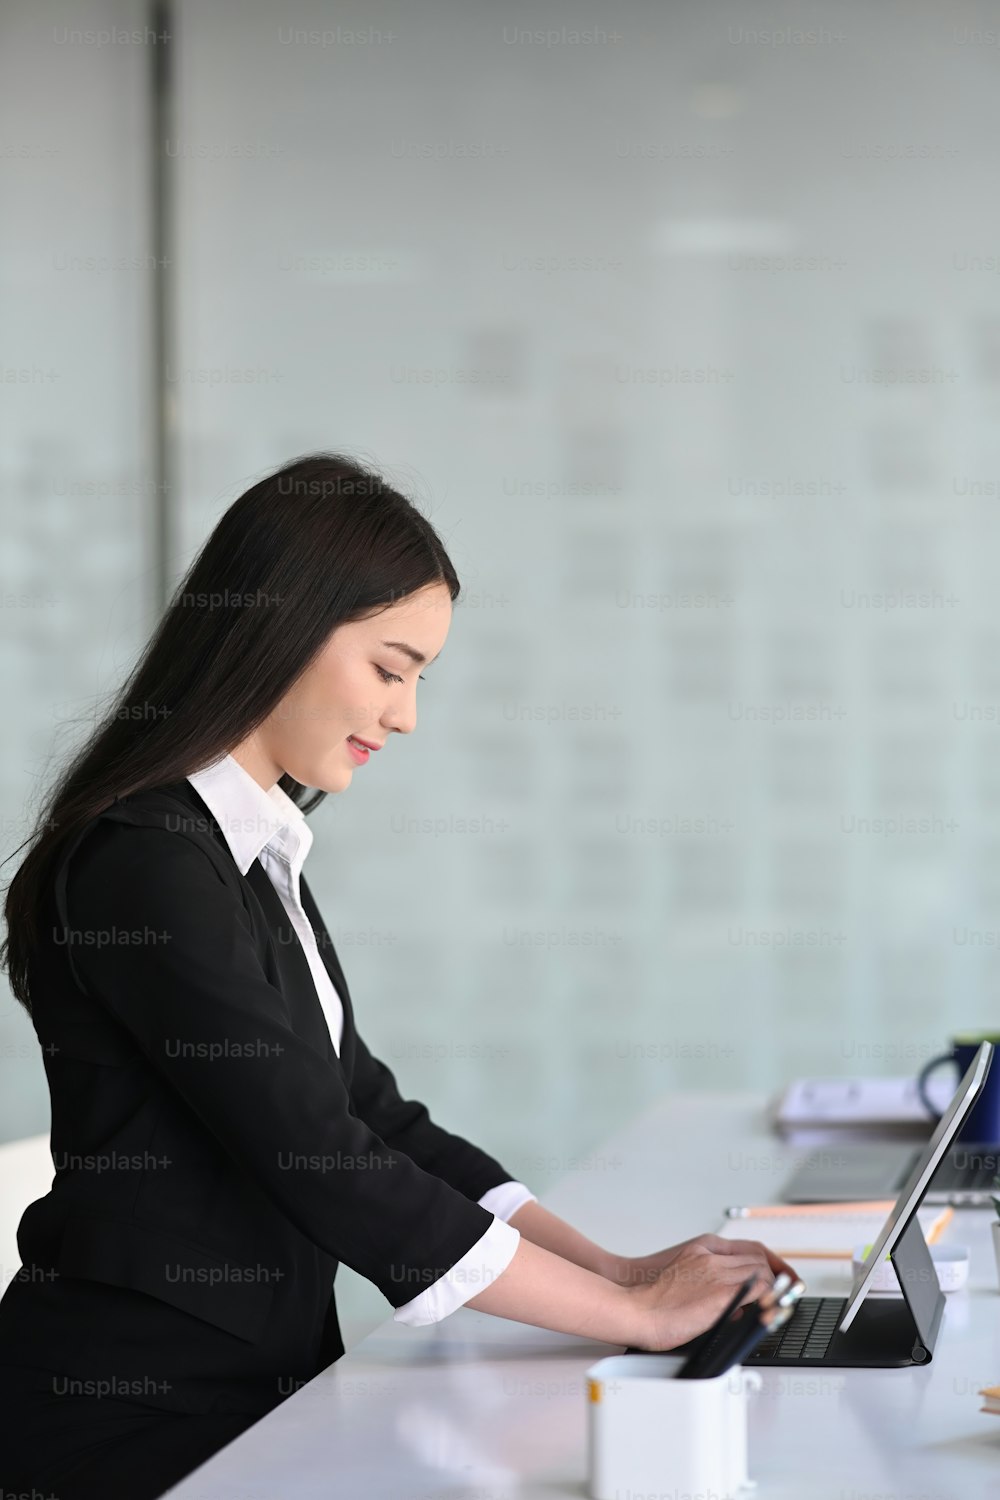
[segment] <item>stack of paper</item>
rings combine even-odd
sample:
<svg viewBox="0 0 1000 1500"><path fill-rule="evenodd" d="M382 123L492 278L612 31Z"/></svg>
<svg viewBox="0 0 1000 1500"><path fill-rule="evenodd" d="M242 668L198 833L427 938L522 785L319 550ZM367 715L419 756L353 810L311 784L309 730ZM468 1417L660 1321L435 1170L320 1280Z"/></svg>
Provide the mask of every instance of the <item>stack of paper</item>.
<svg viewBox="0 0 1000 1500"><path fill-rule="evenodd" d="M839 1140L869 1138L873 1136L920 1140L929 1137L936 1121L923 1104L913 1077L866 1078L868 1079L807 1078L794 1081L774 1103L773 1124L780 1135L799 1144L816 1144L834 1137ZM929 1092L935 1105L943 1111L954 1092L954 1080L943 1074L932 1080Z"/></svg>

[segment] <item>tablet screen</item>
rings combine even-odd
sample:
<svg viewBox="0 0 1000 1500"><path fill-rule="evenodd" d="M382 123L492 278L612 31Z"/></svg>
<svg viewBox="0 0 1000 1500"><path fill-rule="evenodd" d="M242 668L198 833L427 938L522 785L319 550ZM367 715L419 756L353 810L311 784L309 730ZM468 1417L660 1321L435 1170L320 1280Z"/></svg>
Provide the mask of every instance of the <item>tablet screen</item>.
<svg viewBox="0 0 1000 1500"><path fill-rule="evenodd" d="M862 1267L855 1277L839 1328L843 1332L849 1327L862 1303L869 1284L880 1262L894 1245L919 1207L930 1180L945 1153L952 1143L986 1079L994 1051L991 1043L983 1042L905 1183Z"/></svg>

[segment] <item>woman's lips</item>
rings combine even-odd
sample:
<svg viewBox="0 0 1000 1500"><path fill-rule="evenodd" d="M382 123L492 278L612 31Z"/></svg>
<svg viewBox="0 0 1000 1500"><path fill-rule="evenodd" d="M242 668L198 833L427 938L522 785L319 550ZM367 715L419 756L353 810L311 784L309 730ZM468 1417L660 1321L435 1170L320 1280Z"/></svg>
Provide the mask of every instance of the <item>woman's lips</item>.
<svg viewBox="0 0 1000 1500"><path fill-rule="evenodd" d="M347 739L348 748L358 764L363 764L368 761L372 750L378 750L380 746L361 741L352 736Z"/></svg>

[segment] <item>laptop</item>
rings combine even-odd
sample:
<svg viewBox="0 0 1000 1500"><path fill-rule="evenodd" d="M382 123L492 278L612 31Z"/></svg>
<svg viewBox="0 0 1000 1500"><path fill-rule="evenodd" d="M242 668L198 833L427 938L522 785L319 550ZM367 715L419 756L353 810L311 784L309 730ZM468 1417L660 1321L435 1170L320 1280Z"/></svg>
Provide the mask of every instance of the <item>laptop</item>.
<svg viewBox="0 0 1000 1500"><path fill-rule="evenodd" d="M811 1155L783 1186L781 1198L788 1203L848 1202L897 1196L919 1160L922 1152L911 1145L883 1142L831 1146ZM963 1143L954 1144L945 1155L930 1181L924 1200L927 1204L948 1204L963 1207L990 1207L993 1178L1000 1173L1000 1143Z"/></svg>
<svg viewBox="0 0 1000 1500"><path fill-rule="evenodd" d="M932 1356L946 1302L917 1215L933 1176L944 1159L985 1082L993 1057L993 1045L985 1041L979 1048L951 1102L913 1166L866 1259L846 1297L801 1297L790 1319L744 1359L745 1366L766 1366L899 1368L927 1363ZM877 1268L888 1253L901 1287L901 1294L868 1293ZM686 1353L695 1340L671 1353ZM651 1352L628 1348L627 1353Z"/></svg>

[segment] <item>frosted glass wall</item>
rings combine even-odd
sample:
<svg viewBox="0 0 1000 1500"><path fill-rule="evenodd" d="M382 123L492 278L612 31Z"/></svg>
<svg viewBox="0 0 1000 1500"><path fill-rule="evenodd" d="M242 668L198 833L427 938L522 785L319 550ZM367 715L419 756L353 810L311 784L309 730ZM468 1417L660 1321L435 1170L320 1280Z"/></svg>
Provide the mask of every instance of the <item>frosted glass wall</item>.
<svg viewBox="0 0 1000 1500"><path fill-rule="evenodd" d="M0 695L0 860L12 854L32 830L42 796L68 752L93 728L94 717L122 678L155 618L151 518L156 491L148 457L148 312L154 268L147 237L147 46L123 37L142 27L142 5L103 0L86 7L51 0L9 1L0 10L0 347ZM0 1141L40 1133L49 1127L49 1093L33 1028L2 977L0 981ZM21 856L0 865L0 881L5 889Z"/></svg>

